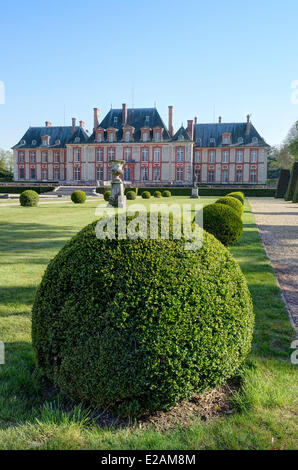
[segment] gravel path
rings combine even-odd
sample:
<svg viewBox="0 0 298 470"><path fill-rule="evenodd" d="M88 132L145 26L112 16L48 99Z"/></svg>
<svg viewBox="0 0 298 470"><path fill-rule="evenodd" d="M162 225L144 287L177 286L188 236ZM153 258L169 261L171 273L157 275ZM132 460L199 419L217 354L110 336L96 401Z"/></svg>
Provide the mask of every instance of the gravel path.
<svg viewBox="0 0 298 470"><path fill-rule="evenodd" d="M275 271L282 293L296 329L298 332L298 204L294 204L280 199L264 198L249 198L249 203L254 214L265 249Z"/></svg>

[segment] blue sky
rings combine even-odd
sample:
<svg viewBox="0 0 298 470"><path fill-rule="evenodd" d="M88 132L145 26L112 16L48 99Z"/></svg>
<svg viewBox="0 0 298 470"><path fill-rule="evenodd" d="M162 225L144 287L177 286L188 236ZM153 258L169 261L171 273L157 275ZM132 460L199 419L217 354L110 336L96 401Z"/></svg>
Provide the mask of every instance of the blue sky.
<svg viewBox="0 0 298 470"><path fill-rule="evenodd" d="M38 126L49 120L56 125L71 124L71 117L84 120L90 130L93 122L93 107L100 107L100 118L112 107L119 108L124 101L131 107L134 88L134 107L151 107L155 104L167 124L167 105L174 104L174 120L175 128L197 115L199 122L213 122L220 114L225 122L244 121L248 113L252 114L252 121L269 144L280 144L290 127L298 118L298 105L291 104L291 81L298 80L297 29L298 0L254 0L242 2L232 0L192 1L183 2L174 0L150 1L136 0L105 2L98 0L69 0L45 2L28 0L1 3L0 32L1 45L0 80L5 83L6 102L0 105L0 147L9 148L19 140L29 125Z"/></svg>

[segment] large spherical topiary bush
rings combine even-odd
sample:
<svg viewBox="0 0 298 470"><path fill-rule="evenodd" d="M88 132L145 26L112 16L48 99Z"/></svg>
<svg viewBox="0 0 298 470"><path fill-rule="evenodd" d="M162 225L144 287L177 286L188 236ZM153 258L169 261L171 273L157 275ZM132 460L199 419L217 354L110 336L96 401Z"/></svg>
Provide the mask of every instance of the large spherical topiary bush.
<svg viewBox="0 0 298 470"><path fill-rule="evenodd" d="M80 190L76 190L72 192L71 197L72 202L74 202L76 204L85 203L86 199L86 195L84 191Z"/></svg>
<svg viewBox="0 0 298 470"><path fill-rule="evenodd" d="M39 201L39 196L37 192L33 190L26 190L21 193L19 199L21 207L22 206L29 206L34 207L32 206L37 206Z"/></svg>
<svg viewBox="0 0 298 470"><path fill-rule="evenodd" d="M148 199L152 196L151 195L149 191L143 191L141 195L143 197L141 198Z"/></svg>
<svg viewBox="0 0 298 470"><path fill-rule="evenodd" d="M167 190L165 190L162 192L162 196L165 197L171 197L171 191Z"/></svg>
<svg viewBox="0 0 298 470"><path fill-rule="evenodd" d="M208 205L203 208L203 226L206 231L212 234L220 241L226 246L236 244L240 238L242 234L243 229L243 225L241 219L233 209L227 205L215 203Z"/></svg>
<svg viewBox="0 0 298 470"><path fill-rule="evenodd" d="M111 194L111 190L107 190L106 192L105 190L104 197L105 201L109 201L110 196Z"/></svg>
<svg viewBox="0 0 298 470"><path fill-rule="evenodd" d="M159 190L155 190L157 191L154 191L153 196L156 198L161 198L162 196L161 192Z"/></svg>
<svg viewBox="0 0 298 470"><path fill-rule="evenodd" d="M244 196L243 192L239 192L241 191L237 192L232 192L228 194L227 193L227 197L232 197L239 200L243 205L244 203Z"/></svg>
<svg viewBox="0 0 298 470"><path fill-rule="evenodd" d="M228 205L229 206L236 211L237 214L241 217L243 213L243 204L236 198L227 196L225 197L219 198L216 202L216 203Z"/></svg>
<svg viewBox="0 0 298 470"><path fill-rule="evenodd" d="M132 191L127 191L126 196L128 200L135 200L137 196L135 191L134 191L130 190Z"/></svg>
<svg viewBox="0 0 298 470"><path fill-rule="evenodd" d="M199 250L184 250L184 239L176 240L171 239L100 240L95 237L95 222L86 227L69 241L49 264L35 297L32 324L33 345L39 367L50 380L71 398L99 407L109 407L124 415L137 415L149 410L168 409L181 399L187 399L195 393L222 384L237 371L250 349L253 327L253 312L251 298L243 275L238 265L228 250L211 235L205 232L203 247Z"/></svg>

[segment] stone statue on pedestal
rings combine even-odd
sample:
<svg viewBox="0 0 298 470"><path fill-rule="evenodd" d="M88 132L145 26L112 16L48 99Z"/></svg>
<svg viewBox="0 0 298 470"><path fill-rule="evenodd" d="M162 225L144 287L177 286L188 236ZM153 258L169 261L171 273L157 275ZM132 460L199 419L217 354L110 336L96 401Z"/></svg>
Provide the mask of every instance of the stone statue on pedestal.
<svg viewBox="0 0 298 470"><path fill-rule="evenodd" d="M110 162L112 165L112 173L111 190L111 194L109 198L109 205L114 207L125 208L126 206L126 197L124 194L124 185L121 176L123 176L123 165L125 164L125 160L113 160Z"/></svg>

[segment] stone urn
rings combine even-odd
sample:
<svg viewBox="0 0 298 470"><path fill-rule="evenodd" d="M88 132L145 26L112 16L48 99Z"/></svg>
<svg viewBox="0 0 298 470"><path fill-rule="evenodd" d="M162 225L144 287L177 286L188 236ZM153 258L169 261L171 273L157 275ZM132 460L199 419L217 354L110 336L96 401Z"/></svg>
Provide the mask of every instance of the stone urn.
<svg viewBox="0 0 298 470"><path fill-rule="evenodd" d="M124 194L124 187L123 180L120 178L123 177L123 166L126 162L123 160L113 160L110 162L112 165L112 173L111 190L111 194L109 198L109 205L114 207L125 208L126 206L126 197Z"/></svg>

